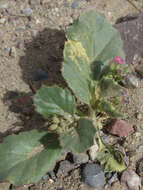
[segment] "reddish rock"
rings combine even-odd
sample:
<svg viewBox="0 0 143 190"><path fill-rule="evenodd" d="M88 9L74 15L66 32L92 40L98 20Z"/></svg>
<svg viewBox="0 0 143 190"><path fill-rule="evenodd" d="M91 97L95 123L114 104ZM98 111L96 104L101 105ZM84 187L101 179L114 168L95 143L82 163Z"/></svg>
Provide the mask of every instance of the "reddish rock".
<svg viewBox="0 0 143 190"><path fill-rule="evenodd" d="M114 120L110 123L109 128L108 130L110 134L116 135L120 137L125 137L134 132L133 126L130 124L122 120L117 119L115 120Z"/></svg>

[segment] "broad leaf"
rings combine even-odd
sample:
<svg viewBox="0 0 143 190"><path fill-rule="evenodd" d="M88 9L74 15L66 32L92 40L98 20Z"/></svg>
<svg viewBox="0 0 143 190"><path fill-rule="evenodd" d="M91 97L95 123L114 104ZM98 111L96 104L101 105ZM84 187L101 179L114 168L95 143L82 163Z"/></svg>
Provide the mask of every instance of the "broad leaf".
<svg viewBox="0 0 143 190"><path fill-rule="evenodd" d="M65 44L64 53L64 60L62 72L64 77L75 94L80 100L88 104L90 100L90 92L89 87L90 79L94 76L93 78L97 79L99 77L97 71L102 71L99 65L96 71L94 68L91 75L90 71L93 67L91 66L93 62L96 64L102 63L102 67L106 65L116 56L120 56L124 58L124 54L122 48L122 42L118 33L106 19L103 15L97 13L92 11L86 13L81 15L72 25L68 27L66 31L67 41Z"/></svg>
<svg viewBox="0 0 143 190"><path fill-rule="evenodd" d="M102 100L100 104L99 105L99 110L101 110L101 112L104 112L108 115L113 118L121 117L123 115L121 114L114 109L111 104L112 103L110 103L107 101Z"/></svg>
<svg viewBox="0 0 143 190"><path fill-rule="evenodd" d="M5 139L3 143L0 144L0 181L10 181L11 183L15 185L28 184L40 180L43 175L48 171L52 169L53 169L55 162L59 159L60 159L61 154L61 150L62 150L57 139L57 135L55 134L34 130L32 131L25 132L18 134L20 135L13 135L9 136Z"/></svg>
<svg viewBox="0 0 143 190"><path fill-rule="evenodd" d="M94 142L95 132L96 132L95 128L90 120L83 118L82 118L78 120L77 127L69 129L68 131L64 131L66 132L62 134L61 133L60 140L62 147L64 147L74 152L76 152L80 153L85 151L90 147L92 146Z"/></svg>
<svg viewBox="0 0 143 190"><path fill-rule="evenodd" d="M121 87L118 83L114 81L115 80L107 77L104 77L99 83L100 88L103 95L109 97L121 96L122 91Z"/></svg>
<svg viewBox="0 0 143 190"><path fill-rule="evenodd" d="M82 101L88 104L91 98L90 91L89 92L90 78L90 70L89 59L84 48L83 48L81 43L75 41L69 40L65 43L64 56L64 60L62 72L64 77L68 83L70 87L74 92L77 97Z"/></svg>
<svg viewBox="0 0 143 190"><path fill-rule="evenodd" d="M110 171L115 171L120 172L126 169L127 168L126 163L124 159L124 156L122 152L116 149L111 145L104 143L101 139L97 139L99 140L99 151L98 160L102 163L100 164L105 164L105 170Z"/></svg>
<svg viewBox="0 0 143 190"><path fill-rule="evenodd" d="M63 115L64 117L65 113L67 113L72 115L75 113L76 107L74 98L70 93L70 92L66 90L55 86L51 87L50 87L47 86L40 89L35 96L34 101L34 103L36 107L38 112L42 114L43 116L47 118L51 115L55 114L56 115Z"/></svg>

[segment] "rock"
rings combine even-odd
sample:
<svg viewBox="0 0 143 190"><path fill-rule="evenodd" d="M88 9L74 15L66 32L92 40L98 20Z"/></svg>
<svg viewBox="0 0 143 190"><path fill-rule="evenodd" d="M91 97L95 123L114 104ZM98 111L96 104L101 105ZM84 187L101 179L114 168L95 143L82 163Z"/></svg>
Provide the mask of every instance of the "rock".
<svg viewBox="0 0 143 190"><path fill-rule="evenodd" d="M98 155L98 151L99 147L98 147L97 143L95 144L89 148L89 152L90 160L94 161L97 157Z"/></svg>
<svg viewBox="0 0 143 190"><path fill-rule="evenodd" d="M109 125L108 130L110 134L116 135L120 137L125 137L134 132L133 126L130 124L122 120L118 119L114 119Z"/></svg>
<svg viewBox="0 0 143 190"><path fill-rule="evenodd" d="M49 173L49 177L50 176L52 180L56 181L57 178L54 171L50 171Z"/></svg>
<svg viewBox="0 0 143 190"><path fill-rule="evenodd" d="M39 68L39 69L36 70L34 74L34 80L37 81L42 81L48 79L48 74L46 72Z"/></svg>
<svg viewBox="0 0 143 190"><path fill-rule="evenodd" d="M126 184L128 186L129 190L139 190L141 186L141 179L139 177L133 170L129 169L125 171L124 171L121 177L121 182Z"/></svg>
<svg viewBox="0 0 143 190"><path fill-rule="evenodd" d="M104 173L101 166L98 164L87 163L82 172L82 176L85 183L87 183L90 187L95 188L99 190L104 187L105 182L105 178Z"/></svg>
<svg viewBox="0 0 143 190"><path fill-rule="evenodd" d="M13 47L11 47L10 54L11 57L16 57L16 49L13 45Z"/></svg>
<svg viewBox="0 0 143 190"><path fill-rule="evenodd" d="M123 41L124 50L126 55L126 62L127 64L131 64L133 60L135 54L142 55L143 49L143 37L142 33L143 29L143 15L141 12L140 14L132 15L132 16L130 15L126 16L126 20L125 18L122 18L122 21L118 22L119 23L115 25L115 28L119 31L121 38Z"/></svg>
<svg viewBox="0 0 143 190"><path fill-rule="evenodd" d="M42 176L42 180L44 181L48 179L49 175L48 174L44 174L46 175Z"/></svg>
<svg viewBox="0 0 143 190"><path fill-rule="evenodd" d="M135 71L142 77L143 77L143 64L139 64L135 67Z"/></svg>
<svg viewBox="0 0 143 190"><path fill-rule="evenodd" d="M112 186L112 184L116 182L117 180L118 182L118 178L117 173L108 172L106 175L106 180L109 185Z"/></svg>
<svg viewBox="0 0 143 190"><path fill-rule="evenodd" d="M68 174L73 168L73 164L72 164L67 160L63 160L65 161L61 161L59 167L58 171L57 172L57 176L64 176L68 175Z"/></svg>
<svg viewBox="0 0 143 190"><path fill-rule="evenodd" d="M79 153L74 153L73 155L73 159L74 163L78 164L82 164L87 163L89 159L88 155L84 153L81 153L77 154Z"/></svg>
<svg viewBox="0 0 143 190"><path fill-rule="evenodd" d="M24 41L19 41L17 44L17 48L19 49L23 49L24 47Z"/></svg>
<svg viewBox="0 0 143 190"><path fill-rule="evenodd" d="M127 76L125 80L125 86L128 88L137 88L139 85L139 81L137 77L133 75L131 75L131 74Z"/></svg>
<svg viewBox="0 0 143 190"><path fill-rule="evenodd" d="M6 47L5 49L8 53L9 55L11 51L11 48L10 47Z"/></svg>
<svg viewBox="0 0 143 190"><path fill-rule="evenodd" d="M137 112L135 115L135 117L139 120L143 119L143 115L142 114Z"/></svg>
<svg viewBox="0 0 143 190"><path fill-rule="evenodd" d="M40 4L40 0L30 0L27 2L31 5L36 5Z"/></svg>
<svg viewBox="0 0 143 190"><path fill-rule="evenodd" d="M11 184L7 182L3 182L1 183L0 184L0 190L9 190L10 185Z"/></svg>
<svg viewBox="0 0 143 190"><path fill-rule="evenodd" d="M71 7L74 9L76 9L80 4L82 0L76 0L72 3Z"/></svg>
<svg viewBox="0 0 143 190"><path fill-rule="evenodd" d="M28 16L32 14L33 12L34 11L30 8L23 8L25 9L21 10L21 13Z"/></svg>

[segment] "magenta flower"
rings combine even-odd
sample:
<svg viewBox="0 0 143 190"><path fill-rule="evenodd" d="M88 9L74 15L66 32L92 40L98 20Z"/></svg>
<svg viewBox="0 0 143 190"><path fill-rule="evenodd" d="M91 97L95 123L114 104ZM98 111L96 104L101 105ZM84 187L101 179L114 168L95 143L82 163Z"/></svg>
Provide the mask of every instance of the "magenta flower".
<svg viewBox="0 0 143 190"><path fill-rule="evenodd" d="M115 64L116 63L119 63L120 65L124 64L124 62L123 58L122 58L118 56L117 55L114 59Z"/></svg>

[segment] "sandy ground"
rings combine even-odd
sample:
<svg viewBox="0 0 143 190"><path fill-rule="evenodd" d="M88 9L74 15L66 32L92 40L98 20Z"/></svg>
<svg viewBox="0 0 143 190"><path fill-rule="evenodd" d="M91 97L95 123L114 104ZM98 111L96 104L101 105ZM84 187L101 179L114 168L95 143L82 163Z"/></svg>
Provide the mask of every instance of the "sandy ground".
<svg viewBox="0 0 143 190"><path fill-rule="evenodd" d="M11 105L16 105L17 97L33 93L31 89L31 82L34 89L37 88L38 84L34 82L33 77L34 73L37 68L41 68L47 71L49 76L49 82L61 83L63 80L60 74L62 50L64 43L65 36L63 31L68 24L72 23L74 19L78 17L80 13L91 10L94 10L104 14L113 25L117 19L126 15L136 13L143 11L143 0L134 0L92 0L88 1L84 0L80 1L76 8L72 8L73 0L64 1L64 0L53 1L47 0L24 1L18 0L14 0L6 1L0 0L0 12L2 15L0 21L0 132L2 137L5 132L12 130L16 130L26 125L30 126L34 123L35 125L35 115L32 119L21 111L21 109L17 107L13 109ZM127 149L134 149L142 141L143 127L142 121L143 115L143 108L140 106L143 105L143 93L142 89L143 85L141 82L140 87L134 90L130 90L128 93L130 100L128 105L123 106L123 110L129 114L129 122L137 126L137 133L127 139ZM79 170L74 170L71 175L64 179L60 179L55 183L53 184L49 182L44 186L37 186L37 189L47 189L52 190L63 187L67 190L86 190L90 189L80 180ZM33 11L27 15L20 12L21 11L28 7ZM134 156L131 158L134 163L137 159L142 157L142 151L139 151L139 155ZM135 114L137 112L141 113L142 117L141 119L136 119ZM24 119L22 120L20 115L24 115ZM39 119L36 122L37 128ZM0 186L0 190L5 188ZM118 189L123 189L123 187L119 187Z"/></svg>

